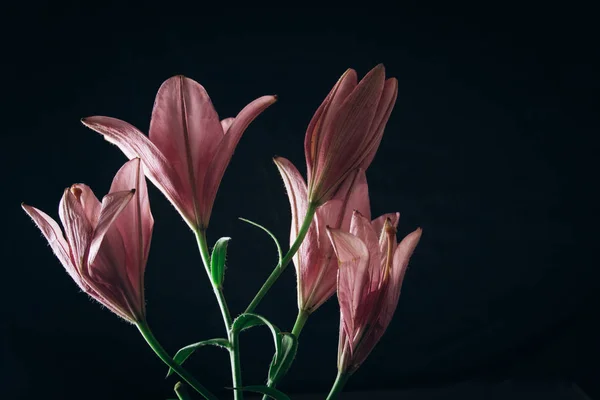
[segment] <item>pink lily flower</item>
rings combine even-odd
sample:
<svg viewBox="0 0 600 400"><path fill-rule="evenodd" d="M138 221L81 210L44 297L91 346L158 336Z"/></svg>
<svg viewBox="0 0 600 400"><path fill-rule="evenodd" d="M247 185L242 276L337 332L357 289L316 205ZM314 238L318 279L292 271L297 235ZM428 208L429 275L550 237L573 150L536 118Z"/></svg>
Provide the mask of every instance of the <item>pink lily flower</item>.
<svg viewBox="0 0 600 400"><path fill-rule="evenodd" d="M79 287L86 293L122 318L132 323L145 320L144 273L149 251L153 227L153 218L150 209L146 185L139 158L126 163L115 175L109 193L100 202L89 187L83 184L75 184L65 190L59 206L59 214L64 230L65 236L59 226L52 218L37 208L23 204L22 207L33 220L48 241L55 254L67 272Z"/></svg>
<svg viewBox="0 0 600 400"><path fill-rule="evenodd" d="M174 76L163 83L157 94L153 110L148 137L128 123L118 119L100 116L89 117L82 120L83 124L103 135L106 140L118 146L129 159L140 157L144 163L146 176L164 194L194 231L205 230L208 226L216 194L226 168L243 133L251 122L269 106L276 101L276 96L263 96L248 104L236 117L220 120L204 87L193 80L182 76Z"/></svg>
<svg viewBox="0 0 600 400"><path fill-rule="evenodd" d="M349 233L340 230L327 228L339 263L337 292L340 308L340 332L338 352L338 370L343 373L353 373L364 361L381 338L388 326L396 309L402 284L410 258L420 239L422 232L420 228L409 234L398 245L396 239L396 229L400 214L386 214L372 221L356 211L353 216Z"/></svg>
<svg viewBox="0 0 600 400"><path fill-rule="evenodd" d="M308 196L311 203L319 205L333 197L346 177L358 167L366 171L371 163L380 144L384 131L397 97L397 82L395 78L385 79L385 69L381 63L373 68L358 84L356 71L348 69L338 81L315 113L308 127L305 139L305 153L308 175Z"/></svg>
<svg viewBox="0 0 600 400"><path fill-rule="evenodd" d="M366 215L370 215L370 211L367 182L364 170L358 169L346 179L334 197L317 209L315 216L306 236L293 260L296 269L297 281L298 306L300 310L310 314L318 308L335 293L337 280L337 261L334 256L334 252L326 231L327 226L349 231L353 210L359 210ZM285 183L292 211L292 223L290 237L290 245L294 242L307 211L308 205L307 186L302 176L293 164L285 158L277 157L275 162Z"/></svg>

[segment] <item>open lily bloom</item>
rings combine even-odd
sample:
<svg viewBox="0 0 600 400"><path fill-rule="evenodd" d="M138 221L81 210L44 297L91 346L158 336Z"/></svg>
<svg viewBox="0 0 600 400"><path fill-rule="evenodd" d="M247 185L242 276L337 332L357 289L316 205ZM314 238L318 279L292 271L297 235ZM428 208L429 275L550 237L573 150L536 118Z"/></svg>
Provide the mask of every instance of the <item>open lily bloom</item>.
<svg viewBox="0 0 600 400"><path fill-rule="evenodd" d="M235 149L243 133L251 122L269 106L276 101L276 96L263 96L251 102L234 118L220 120L204 87L193 80L182 76L174 76L163 83L157 94L153 110L148 137L127 122L114 118L99 116L89 117L82 120L83 124L103 135L106 140L118 146L128 158L140 157L144 163L146 175L159 189L176 208L184 219L193 230L203 230L207 228L218 188Z"/></svg>
<svg viewBox="0 0 600 400"><path fill-rule="evenodd" d="M334 197L317 209L314 219L300 247L293 260L296 269L298 290L298 306L301 311L312 313L335 293L337 278L337 261L334 256L333 248L327 234L326 227L339 228L345 231L349 231L353 210L358 210L368 216L370 215L368 188L364 170L359 169L348 176ZM290 243L294 243L308 207L307 187L303 178L294 165L287 159L278 156L275 161L285 184L292 211L292 220L290 238Z"/></svg>
<svg viewBox="0 0 600 400"><path fill-rule="evenodd" d="M59 226L52 218L37 208L22 204L23 208L34 221L48 241L55 254L71 277L83 291L121 317L131 322L141 321L145 320L144 281L144 273L149 251L153 227L153 217L150 209L145 180L139 158L126 163L116 174L109 192L100 202L89 187L83 184L75 184L65 190L59 206L59 214L64 230L65 236Z"/></svg>
<svg viewBox="0 0 600 400"><path fill-rule="evenodd" d="M396 230L399 214L386 214L372 221L356 211L352 218L350 233L328 228L328 232L339 263L337 292L340 308L340 332L338 352L338 369L343 373L352 373L362 364L378 342L387 328L392 318L398 302L401 286L410 258L420 239L422 232L420 228L408 235L398 244L396 240Z"/></svg>
<svg viewBox="0 0 600 400"><path fill-rule="evenodd" d="M380 64L373 68L358 84L356 71L349 69L344 73L315 113L308 127L305 138L305 153L308 175L308 196L311 203L320 205L331 199L349 174L358 168L366 170L371 163L380 144L384 130L397 98L397 82L395 78L385 79L385 68Z"/></svg>

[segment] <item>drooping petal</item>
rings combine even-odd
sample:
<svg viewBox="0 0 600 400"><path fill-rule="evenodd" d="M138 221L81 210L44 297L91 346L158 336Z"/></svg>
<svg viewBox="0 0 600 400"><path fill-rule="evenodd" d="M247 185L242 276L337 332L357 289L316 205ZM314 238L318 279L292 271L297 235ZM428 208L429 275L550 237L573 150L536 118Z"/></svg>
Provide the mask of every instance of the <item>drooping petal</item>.
<svg viewBox="0 0 600 400"><path fill-rule="evenodd" d="M370 136L371 140L365 148L366 156L360 164L361 168L367 170L374 158L382 139L385 127L396 102L398 90L398 83L395 78L391 78L386 80L382 95L372 124L370 130Z"/></svg>
<svg viewBox="0 0 600 400"><path fill-rule="evenodd" d="M362 321L359 321L357 317L363 313L360 309L368 293L369 265L369 254L367 246L362 240L351 234L333 229L327 229L338 261L338 283L337 294L340 306L341 317L347 334L349 338L353 338Z"/></svg>
<svg viewBox="0 0 600 400"><path fill-rule="evenodd" d="M151 240L154 220L151 212L146 184L140 159L133 159L125 164L117 173L114 178L111 187L110 192L122 191L132 187L136 189L135 195L120 214L113 224L122 239L126 257L127 275L136 297L138 309L144 310L144 292L143 287L145 267L147 262Z"/></svg>
<svg viewBox="0 0 600 400"><path fill-rule="evenodd" d="M121 211L125 208L132 198L135 192L135 189L128 190L106 194L102 201L102 205L98 220L98 223L94 231L89 250L88 264L92 264L97 254L105 234L109 229Z"/></svg>
<svg viewBox="0 0 600 400"><path fill-rule="evenodd" d="M22 204L22 207L38 227L48 242L53 251L69 275L82 290L85 290L85 286L82 282L78 272L74 265L73 261L71 257L69 245L65 239L61 230L57 223L50 217L42 211L34 207Z"/></svg>
<svg viewBox="0 0 600 400"><path fill-rule="evenodd" d="M268 107L276 101L276 96L263 96L248 104L235 118L224 137L216 148L207 169L203 187L198 189L201 193L202 202L200 205L201 228L207 228L217 191L225 171L232 157L234 151L242 135L250 123Z"/></svg>
<svg viewBox="0 0 600 400"><path fill-rule="evenodd" d="M313 184L313 172L317 158L319 147L323 137L322 130L324 126L329 124L329 120L334 116L341 105L346 98L355 88L357 84L357 76L356 71L352 69L348 69L339 79L324 100L315 113L308 126L304 144L307 167L307 173L309 185Z"/></svg>
<svg viewBox="0 0 600 400"><path fill-rule="evenodd" d="M71 256L75 267L80 271L86 264L86 259L91 242L92 242L94 229L87 217L79 201L76 196L82 192L76 189L74 194L70 188L66 188L59 205L59 216L65 231L65 235L71 251Z"/></svg>
<svg viewBox="0 0 600 400"><path fill-rule="evenodd" d="M144 171L149 179L167 198L177 209L188 224L193 224L195 215L192 194L188 183L184 184L169 161L147 137L136 128L124 121L109 117L96 116L83 119L82 124L103 135L106 140L118 146L129 159L140 157L145 167Z"/></svg>
<svg viewBox="0 0 600 400"><path fill-rule="evenodd" d="M314 186L310 186L310 200L319 203L325 202L334 195L345 178L353 169L358 167L360 163L367 155L364 151L364 147L370 141L369 134L369 129L373 121L385 82L385 71L381 63L368 73L348 96L335 115L327 125L323 126L322 137L316 156L315 169Z"/></svg>

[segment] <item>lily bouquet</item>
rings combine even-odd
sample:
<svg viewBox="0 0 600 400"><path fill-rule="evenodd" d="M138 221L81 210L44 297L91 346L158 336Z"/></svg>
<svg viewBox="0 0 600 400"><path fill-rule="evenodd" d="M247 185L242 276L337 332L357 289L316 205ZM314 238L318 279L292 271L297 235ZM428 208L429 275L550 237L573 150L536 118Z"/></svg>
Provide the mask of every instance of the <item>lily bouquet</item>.
<svg viewBox="0 0 600 400"><path fill-rule="evenodd" d="M204 87L185 76L175 76L162 83L155 100L148 136L125 121L103 116L85 117L82 122L119 148L129 160L115 175L109 193L100 200L86 184L75 184L65 190L59 205L59 217L63 228L42 210L23 204L23 208L39 228L68 274L83 291L120 317L136 326L153 351L181 380L174 388L179 399L188 399L188 386L207 399L217 399L213 392L184 367L184 361L200 347L211 344L225 348L230 356L233 397L242 400L244 392L256 392L275 399L290 398L276 387L290 369L298 349L298 337L310 316L335 293L339 302L340 318L337 375L327 399L337 398L347 380L360 366L381 338L393 317L409 260L421 237L421 229L417 229L398 242L395 235L400 213L390 213L372 219L365 172L373 160L397 97L397 79L386 79L384 65L377 65L359 82L355 71L349 68L337 82L315 113L308 126L304 146L307 169L306 181L291 162L281 156L273 159L285 184L291 208L290 249L284 253L274 235L267 229L250 221L272 237L278 249L279 261L267 280L243 313L234 318L227 305L223 287L228 237L217 240L210 251L207 236L212 208L219 185L241 136L252 121L276 101L276 96L262 96L251 102L234 118L220 119ZM221 311L226 335L185 346L172 356L165 350L149 328L144 293L144 272L149 255L154 219L151 211L145 177L153 183L174 206L196 237L200 255ZM245 385L242 380L239 335L244 330L257 325L267 325L273 333L275 351L265 384ZM292 261L296 269L298 310L296 322L291 332L285 332L254 311L272 286Z"/></svg>

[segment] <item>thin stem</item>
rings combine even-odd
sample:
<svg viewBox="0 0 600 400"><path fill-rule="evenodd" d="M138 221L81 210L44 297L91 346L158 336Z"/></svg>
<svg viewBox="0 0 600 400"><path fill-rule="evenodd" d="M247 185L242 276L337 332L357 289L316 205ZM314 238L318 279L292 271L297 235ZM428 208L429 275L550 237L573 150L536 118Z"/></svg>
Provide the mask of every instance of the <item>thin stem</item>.
<svg viewBox="0 0 600 400"><path fill-rule="evenodd" d="M136 324L140 332L148 344L160 359L173 370L187 383L206 399L211 400L217 400L219 399L201 384L181 366L173 360L163 347L160 344L153 334L145 320Z"/></svg>
<svg viewBox="0 0 600 400"><path fill-rule="evenodd" d="M222 288L215 286L212 282L210 270L210 257L206 237L205 231L196 231L195 234L197 242L203 263L208 276L211 282L212 287L218 302L225 326L227 332L229 332L232 322L231 316L224 296Z"/></svg>
<svg viewBox="0 0 600 400"><path fill-rule="evenodd" d="M204 266L212 286L219 305L223 320L230 344L229 352L230 356L231 375L234 388L242 387L241 370L239 351L239 345L237 336L231 332L232 320L231 316L222 288L215 285L212 280L210 269L210 258L205 231L197 230L195 234L198 246ZM243 400L243 392L240 390L234 390L234 400Z"/></svg>
<svg viewBox="0 0 600 400"><path fill-rule="evenodd" d="M277 265L245 311L247 313L253 312L263 298L280 276L290 262L300 246L306 235L314 217L317 207L314 203L309 203L306 215L300 228L298 235L289 250L278 265Z"/></svg>
<svg viewBox="0 0 600 400"><path fill-rule="evenodd" d="M347 373L343 373L340 371L337 376L328 396L327 396L326 400L334 400L338 398L339 396L350 376L351 375Z"/></svg>
<svg viewBox="0 0 600 400"><path fill-rule="evenodd" d="M239 340L238 333L232 331L229 338L231 346L230 351L230 360L232 372L232 378L234 391L234 400L239 400L237 399L243 400L243 391L238 389L242 387L241 365L240 356Z"/></svg>
<svg viewBox="0 0 600 400"><path fill-rule="evenodd" d="M299 310L294 326L292 330L292 334L297 338L301 335L300 334L310 315L306 310Z"/></svg>

